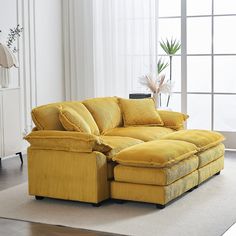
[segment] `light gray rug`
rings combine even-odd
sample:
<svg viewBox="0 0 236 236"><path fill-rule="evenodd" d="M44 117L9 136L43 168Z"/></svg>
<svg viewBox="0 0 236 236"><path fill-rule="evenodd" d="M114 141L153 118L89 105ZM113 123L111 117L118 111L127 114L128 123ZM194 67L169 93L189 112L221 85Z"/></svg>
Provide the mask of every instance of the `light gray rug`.
<svg viewBox="0 0 236 236"><path fill-rule="evenodd" d="M45 199L42 201L37 201L32 197L27 195L27 184L22 184L17 186L0 192L0 217L4 217L29 221L68 226L79 228L124 234L131 235L139 235L146 236L150 235L161 236L218 236L223 234L236 220L236 158L228 157L225 163L225 169L222 174L211 179L192 192L186 194L172 203L162 210L156 210L155 205L140 203L127 203L120 205L109 202L99 208L95 208L90 205L76 202Z"/></svg>

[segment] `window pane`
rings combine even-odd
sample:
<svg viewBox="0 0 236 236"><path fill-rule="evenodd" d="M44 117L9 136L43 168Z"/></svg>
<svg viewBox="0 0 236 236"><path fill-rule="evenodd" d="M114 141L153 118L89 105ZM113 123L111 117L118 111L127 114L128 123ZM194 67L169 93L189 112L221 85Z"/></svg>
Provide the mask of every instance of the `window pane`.
<svg viewBox="0 0 236 236"><path fill-rule="evenodd" d="M209 15L211 14L212 6L212 0L187 0L187 15Z"/></svg>
<svg viewBox="0 0 236 236"><path fill-rule="evenodd" d="M181 37L181 30L180 19L159 19L158 30L159 37L159 41L168 39L170 40L171 38L176 39L180 41ZM158 44L158 53L161 54L165 54L165 53L160 46L160 44ZM178 54L180 54L181 50L180 51L179 49Z"/></svg>
<svg viewBox="0 0 236 236"><path fill-rule="evenodd" d="M214 14L236 14L236 1L234 0L214 0Z"/></svg>
<svg viewBox="0 0 236 236"><path fill-rule="evenodd" d="M159 0L159 17L166 16L180 16L181 12L181 0Z"/></svg>
<svg viewBox="0 0 236 236"><path fill-rule="evenodd" d="M236 131L236 95L215 95L214 98L214 105L215 103L214 110L214 130L223 131Z"/></svg>
<svg viewBox="0 0 236 236"><path fill-rule="evenodd" d="M211 128L211 95L205 95L201 94L199 95L195 95L189 94L188 97L188 101L187 112L190 117L189 118L187 121L187 124L188 128L193 129L206 129L210 130Z"/></svg>
<svg viewBox="0 0 236 236"><path fill-rule="evenodd" d="M214 63L214 91L217 92L223 92L225 93L236 92L236 76L235 72L236 64L236 56L215 56Z"/></svg>
<svg viewBox="0 0 236 236"><path fill-rule="evenodd" d="M236 36L234 27L236 24L236 16L227 16L223 17L215 17L214 24L215 24L214 29L214 52L217 53L236 53Z"/></svg>
<svg viewBox="0 0 236 236"><path fill-rule="evenodd" d="M170 101L169 100L169 105L168 107L173 111L177 111L181 112L181 95L179 94L171 94ZM161 99L162 97L161 102L161 107L164 108L166 107L167 103L168 96L164 94L162 94Z"/></svg>
<svg viewBox="0 0 236 236"><path fill-rule="evenodd" d="M187 80L188 92L211 92L211 57L207 56L188 56L187 59Z"/></svg>
<svg viewBox="0 0 236 236"><path fill-rule="evenodd" d="M180 92L181 90L181 57L179 56L173 56L172 59L172 83L173 87L172 91L175 92ZM169 76L170 74L170 66L169 66L160 74L164 74L165 75L165 79L167 82L170 78ZM163 56L160 58L164 61L169 63L169 57L167 56Z"/></svg>
<svg viewBox="0 0 236 236"><path fill-rule="evenodd" d="M199 18L188 18L187 21L187 52L188 54L192 54L196 53L199 54L207 53L211 53L211 18L209 17L203 17Z"/></svg>

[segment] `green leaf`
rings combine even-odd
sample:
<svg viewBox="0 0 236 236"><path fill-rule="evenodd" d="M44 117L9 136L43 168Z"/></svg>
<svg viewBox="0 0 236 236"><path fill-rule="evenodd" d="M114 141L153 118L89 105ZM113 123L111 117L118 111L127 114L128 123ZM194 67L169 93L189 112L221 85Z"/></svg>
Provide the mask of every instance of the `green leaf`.
<svg viewBox="0 0 236 236"><path fill-rule="evenodd" d="M165 62L164 59L163 61L161 57L158 61L157 65L157 69L158 75L169 66L168 62Z"/></svg>

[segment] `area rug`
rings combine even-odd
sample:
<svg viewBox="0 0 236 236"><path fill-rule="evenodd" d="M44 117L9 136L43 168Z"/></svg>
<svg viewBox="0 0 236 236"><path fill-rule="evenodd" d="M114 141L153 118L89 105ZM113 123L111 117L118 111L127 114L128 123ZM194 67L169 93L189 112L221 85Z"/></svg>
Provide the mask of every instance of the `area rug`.
<svg viewBox="0 0 236 236"><path fill-rule="evenodd" d="M17 186L0 192L0 217L24 220L28 221L67 226L128 235L138 235L147 236L152 235L159 236L207 236L218 236L223 234L236 220L236 158L226 158L225 165L225 169L222 174L211 179L192 192L184 195L172 203L162 210L155 209L155 205L151 204L128 202L121 205L109 201L97 209L89 204L70 201L66 201L50 199L45 199L41 201L36 201L33 196L28 196L27 191L27 183L23 184Z"/></svg>

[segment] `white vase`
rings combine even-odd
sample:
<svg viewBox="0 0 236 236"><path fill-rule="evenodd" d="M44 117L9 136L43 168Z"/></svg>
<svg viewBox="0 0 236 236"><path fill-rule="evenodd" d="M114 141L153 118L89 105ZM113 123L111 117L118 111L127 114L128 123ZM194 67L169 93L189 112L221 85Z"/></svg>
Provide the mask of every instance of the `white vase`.
<svg viewBox="0 0 236 236"><path fill-rule="evenodd" d="M7 88L9 87L10 79L10 71L9 71L10 69L8 68L0 67L0 84L2 88Z"/></svg>
<svg viewBox="0 0 236 236"><path fill-rule="evenodd" d="M158 108L159 98L159 93L153 93L153 98L155 102L155 107Z"/></svg>

